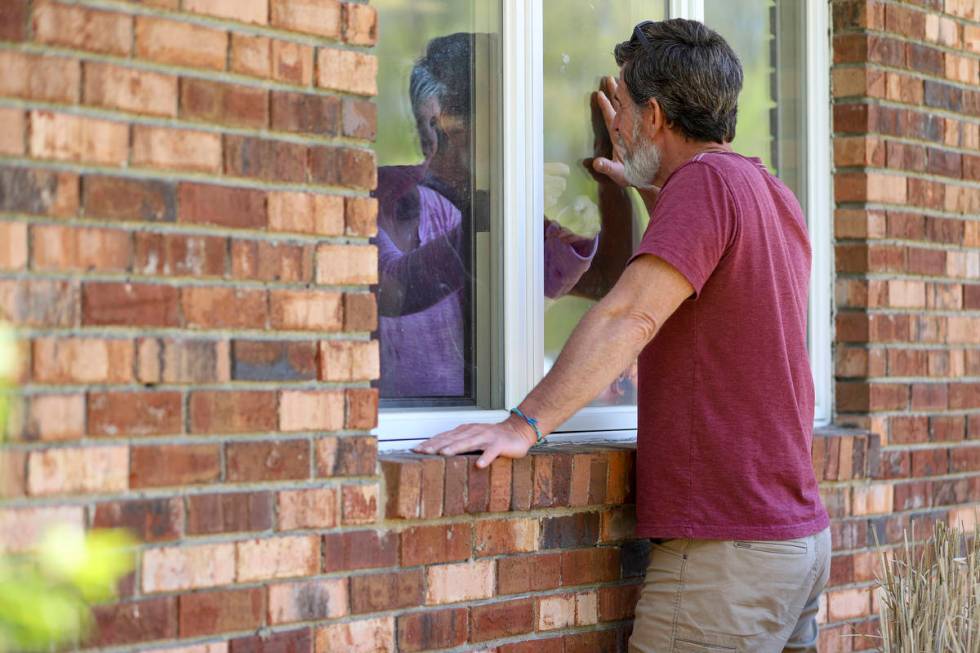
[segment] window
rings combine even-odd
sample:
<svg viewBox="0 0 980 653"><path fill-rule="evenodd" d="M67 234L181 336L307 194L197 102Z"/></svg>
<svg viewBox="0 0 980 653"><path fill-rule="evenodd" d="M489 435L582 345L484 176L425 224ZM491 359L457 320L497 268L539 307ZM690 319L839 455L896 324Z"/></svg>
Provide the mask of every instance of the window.
<svg viewBox="0 0 980 653"><path fill-rule="evenodd" d="M548 0L374 0L386 29L379 45L379 230L382 367L380 439L395 449L465 421L499 421L544 374L581 316L613 283L646 225L646 213L632 192L606 193L581 165L592 154L594 137L588 98L602 75L616 73L611 49L641 20L680 16L702 19L725 36L742 59L745 73L735 148L762 159L795 190L810 221L814 258L811 299L810 346L817 391L817 419L827 420L830 406L829 141L826 3L816 0L597 0L587 3ZM618 381L562 428L563 436L634 437L636 420L633 370L624 370Z"/></svg>

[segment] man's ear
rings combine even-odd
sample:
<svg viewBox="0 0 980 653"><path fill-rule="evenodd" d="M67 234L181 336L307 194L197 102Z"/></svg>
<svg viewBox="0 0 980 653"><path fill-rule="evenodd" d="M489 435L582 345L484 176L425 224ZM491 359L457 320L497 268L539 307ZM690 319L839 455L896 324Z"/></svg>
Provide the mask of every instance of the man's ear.
<svg viewBox="0 0 980 653"><path fill-rule="evenodd" d="M651 98L647 101L646 110L646 116L644 121L649 131L648 135L651 139L655 136L662 130L666 130L669 126L667 118L661 106L656 98Z"/></svg>

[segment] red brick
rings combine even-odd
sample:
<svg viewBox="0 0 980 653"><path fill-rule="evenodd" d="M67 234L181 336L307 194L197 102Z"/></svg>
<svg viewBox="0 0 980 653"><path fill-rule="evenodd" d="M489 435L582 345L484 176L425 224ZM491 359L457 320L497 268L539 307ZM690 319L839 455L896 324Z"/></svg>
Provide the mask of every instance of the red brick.
<svg viewBox="0 0 980 653"><path fill-rule="evenodd" d="M73 327L79 325L81 304L78 282L34 279L17 281L0 281L0 311L13 325Z"/></svg>
<svg viewBox="0 0 980 653"><path fill-rule="evenodd" d="M224 171L226 175L284 182L303 183L307 182L307 148L301 144L235 135L225 135L224 140Z"/></svg>
<svg viewBox="0 0 980 653"><path fill-rule="evenodd" d="M267 322L266 310L267 306L266 293L264 289L239 289L223 287L209 287L196 286L181 288L181 303L186 324L191 328L230 329L264 329Z"/></svg>
<svg viewBox="0 0 980 653"><path fill-rule="evenodd" d="M533 482L532 507L536 508L549 507L553 504L553 487L554 457L549 454L532 454L533 466Z"/></svg>
<svg viewBox="0 0 980 653"><path fill-rule="evenodd" d="M570 453L558 453L553 456L552 495L552 505L556 507L564 507L570 505L572 485L573 457ZM579 473L588 472L588 468L580 466Z"/></svg>
<svg viewBox="0 0 980 653"><path fill-rule="evenodd" d="M282 40L273 40L271 44L271 67L272 77L277 81L305 86L309 86L313 84L314 61L314 48L310 46Z"/></svg>
<svg viewBox="0 0 980 653"><path fill-rule="evenodd" d="M165 327L179 325L178 296L177 289L172 286L106 282L89 282L82 286L83 321L85 325L154 326Z"/></svg>
<svg viewBox="0 0 980 653"><path fill-rule="evenodd" d="M620 575L620 553L618 548L604 547L561 552L562 586L582 585L618 580Z"/></svg>
<svg viewBox="0 0 980 653"><path fill-rule="evenodd" d="M465 511L467 496L468 474L470 463L469 459L462 457L450 457L445 460L445 480L443 500L443 515L448 516L462 515Z"/></svg>
<svg viewBox="0 0 980 653"><path fill-rule="evenodd" d="M148 71L131 69L100 62L85 62L83 101L87 104L136 113L173 117L177 116L177 77Z"/></svg>
<svg viewBox="0 0 980 653"><path fill-rule="evenodd" d="M87 413L88 433L92 435L118 437L176 434L183 432L182 394L178 392L93 392L88 395L88 408Z"/></svg>
<svg viewBox="0 0 980 653"><path fill-rule="evenodd" d="M964 416L929 416L929 430L930 438L934 441L940 442L945 441L957 441L963 439L966 425L966 421Z"/></svg>
<svg viewBox="0 0 980 653"><path fill-rule="evenodd" d="M91 163L109 166L121 166L126 164L129 156L129 126L125 123L52 112L35 110L30 112L29 150L32 157L42 159L51 159L63 161Z"/></svg>
<svg viewBox="0 0 980 653"><path fill-rule="evenodd" d="M30 55L14 51L0 52L0 94L10 97L16 97L35 100L73 104L78 101L80 93L81 67L78 60L52 56Z"/></svg>
<svg viewBox="0 0 980 653"><path fill-rule="evenodd" d="M422 569L404 571L352 576L350 580L350 597L352 614L365 614L421 605L423 593Z"/></svg>
<svg viewBox="0 0 980 653"><path fill-rule="evenodd" d="M333 488L317 488L300 490L283 491L278 494L277 501L277 512L279 519L278 530L329 528L336 526L338 519L338 507L337 494Z"/></svg>
<svg viewBox="0 0 980 653"><path fill-rule="evenodd" d="M185 518L181 500L177 498L161 498L157 499L141 499L97 504L94 509L93 528L125 528L133 532L143 542L159 542L179 539L183 531Z"/></svg>
<svg viewBox="0 0 980 653"><path fill-rule="evenodd" d="M169 182L108 177L86 175L83 180L82 199L86 217L120 220L135 220L155 222L173 222L176 216L176 198L174 185Z"/></svg>
<svg viewBox="0 0 980 653"><path fill-rule="evenodd" d="M259 129L267 127L269 123L269 105L267 92L263 89L215 82L191 78L182 78L180 84L180 114L183 119L194 120Z"/></svg>
<svg viewBox="0 0 980 653"><path fill-rule="evenodd" d="M143 125L134 125L132 132L132 149L131 164L137 167L172 169L191 172L220 173L222 168L222 151L221 136L208 132Z"/></svg>
<svg viewBox="0 0 980 653"><path fill-rule="evenodd" d="M138 16L136 20L135 41L136 55L141 58L172 65L221 70L225 68L228 37L226 32L196 25L147 16Z"/></svg>
<svg viewBox="0 0 980 653"><path fill-rule="evenodd" d="M355 51L324 48L317 51L317 86L327 89L352 93L360 95L372 96L377 94L377 85L376 80L378 69L378 61L376 56Z"/></svg>
<svg viewBox="0 0 980 653"><path fill-rule="evenodd" d="M188 535L204 535L268 530L272 528L273 522L272 496L268 493L248 492L239 493L199 494L187 496L187 522L186 529Z"/></svg>
<svg viewBox="0 0 980 653"><path fill-rule="evenodd" d="M338 293L314 290L270 290L270 326L275 329L290 330L339 331L343 324L343 313L342 295Z"/></svg>
<svg viewBox="0 0 980 653"><path fill-rule="evenodd" d="M347 399L347 420L344 426L349 429L363 431L375 428L378 424L378 388L352 388L346 391Z"/></svg>
<svg viewBox="0 0 980 653"><path fill-rule="evenodd" d="M343 651L347 653L373 653L377 651L395 651L395 624L394 617L388 616L340 623L319 628L316 632L316 651Z"/></svg>
<svg viewBox="0 0 980 653"><path fill-rule="evenodd" d="M11 41L22 41L26 39L27 35L27 18L29 14L27 0L10 0L0 5L0 40Z"/></svg>
<svg viewBox="0 0 980 653"><path fill-rule="evenodd" d="M345 97L343 100L341 122L343 135L353 138L370 141L374 141L377 135L377 106L373 101L355 98Z"/></svg>
<svg viewBox="0 0 980 653"><path fill-rule="evenodd" d="M493 512L504 512L509 511L511 502L512 468L512 459L500 457L490 465L490 497L488 511Z"/></svg>
<svg viewBox="0 0 980 653"><path fill-rule="evenodd" d="M220 458L220 449L218 445L161 445L135 447L131 449L129 479L130 488L179 486L216 481L220 476L221 471Z"/></svg>
<svg viewBox="0 0 980 653"><path fill-rule="evenodd" d="M251 630L261 626L264 621L264 591L260 588L184 594L179 599L179 629L181 638L215 634L229 631Z"/></svg>
<svg viewBox="0 0 980 653"><path fill-rule="evenodd" d="M180 234L135 232L133 269L137 273L150 276L224 277L227 264L227 242L225 238L209 236L189 236Z"/></svg>
<svg viewBox="0 0 980 653"><path fill-rule="evenodd" d="M33 256L33 267L37 270L123 272L129 268L131 256L130 234L125 231L110 229L78 228L65 227L57 225L36 225L32 228Z"/></svg>
<svg viewBox="0 0 980 653"><path fill-rule="evenodd" d="M533 484L533 471L532 467L533 461L532 457L528 456L524 458L514 460L512 466L511 509L515 511L526 511L530 509L532 496Z"/></svg>
<svg viewBox="0 0 980 653"><path fill-rule="evenodd" d="M310 477L309 444L306 440L287 440L285 441L235 442L226 444L227 479L232 482L264 482L278 480L305 479Z"/></svg>
<svg viewBox="0 0 980 653"><path fill-rule="evenodd" d="M466 497L466 513L480 513L485 512L489 509L490 489L490 468L479 468L475 466L476 456L464 456L468 466Z"/></svg>
<svg viewBox="0 0 980 653"><path fill-rule="evenodd" d="M640 587L636 585L613 587L603 587L598 589L599 611L599 620L603 622L610 621L618 621L633 618L635 605L639 597Z"/></svg>
<svg viewBox="0 0 980 653"><path fill-rule="evenodd" d="M201 588L227 584L234 581L235 563L235 546L232 542L191 546L177 546L165 548L155 548L144 551L142 558L141 578L143 591L148 593Z"/></svg>
<svg viewBox="0 0 980 653"><path fill-rule="evenodd" d="M378 304L375 300L374 295L370 293L344 293L344 331L375 331L378 327Z"/></svg>
<svg viewBox="0 0 980 653"><path fill-rule="evenodd" d="M28 457L27 487L29 495L79 494L120 492L128 489L127 481L128 467L127 463L128 449L124 446L100 447L79 447L51 449L31 452Z"/></svg>
<svg viewBox="0 0 980 653"><path fill-rule="evenodd" d="M51 507L40 507L4 508L0 513L0 549L6 553L19 553L33 550L45 534L56 525L66 526L76 531L82 530L85 524L84 510L82 506L73 506Z"/></svg>
<svg viewBox="0 0 980 653"><path fill-rule="evenodd" d="M268 210L269 230L324 235L341 235L344 231L344 198L337 196L292 192L270 192L268 198Z"/></svg>
<svg viewBox="0 0 980 653"><path fill-rule="evenodd" d="M320 565L320 538L315 535L295 535L237 542L236 581L241 582L248 582L278 578L310 576L318 572Z"/></svg>
<svg viewBox="0 0 980 653"><path fill-rule="evenodd" d="M312 342L287 341L245 340L236 339L232 342L231 353L231 377L236 380L269 381L304 380L312 380L316 378L316 345Z"/></svg>
<svg viewBox="0 0 980 653"><path fill-rule="evenodd" d="M192 393L190 401L190 432L195 433L213 433L258 432L275 431L278 424L278 409L276 393L272 391L200 391Z"/></svg>
<svg viewBox="0 0 980 653"><path fill-rule="evenodd" d="M502 594L514 594L555 589L561 585L561 555L557 553L539 555L499 558L497 570L498 592Z"/></svg>
<svg viewBox="0 0 980 653"><path fill-rule="evenodd" d="M324 135L336 135L340 132L341 114L341 98L332 96L279 91L273 91L271 101L271 126L273 130Z"/></svg>
<svg viewBox="0 0 980 653"><path fill-rule="evenodd" d="M153 599L96 606L92 613L94 620L94 634L86 642L86 646L109 647L165 639L171 639L177 637L177 599L173 597L162 597Z"/></svg>
<svg viewBox="0 0 980 653"><path fill-rule="evenodd" d="M311 147L309 153L309 172L311 181L322 184L349 187L362 190L373 190L377 184L376 160L373 150L348 148L324 147Z"/></svg>
<svg viewBox="0 0 980 653"><path fill-rule="evenodd" d="M21 426L11 426L11 430L27 440L52 441L78 439L85 435L85 396L81 394L65 395L46 394L31 397L27 403L29 408Z"/></svg>
<svg viewBox="0 0 980 653"><path fill-rule="evenodd" d="M427 568L426 605L432 605L489 598L494 594L495 582L495 565L493 560L480 561L431 566Z"/></svg>
<svg viewBox="0 0 980 653"><path fill-rule="evenodd" d="M270 0L270 22L273 26L292 31L308 33L332 39L339 39L341 35L342 16L341 11L341 3L337 0Z"/></svg>
<svg viewBox="0 0 980 653"><path fill-rule="evenodd" d="M138 342L138 359L137 364L138 380L144 383L206 383L225 382L231 379L229 367L229 347L227 342L221 341L178 339L143 339Z"/></svg>
<svg viewBox="0 0 980 653"><path fill-rule="evenodd" d="M534 602L531 598L521 600L509 601L474 607L471 609L472 629L471 639L475 642L514 636L534 631Z"/></svg>
<svg viewBox="0 0 980 653"><path fill-rule="evenodd" d="M370 237L377 235L377 219L378 207L377 200L373 198L360 198L355 197L346 199L346 208L345 212L348 235Z"/></svg>
<svg viewBox="0 0 980 653"><path fill-rule="evenodd" d="M328 459L319 455L322 449L321 445L325 440L318 441L318 474L325 476L373 476L376 471L377 447L377 439L372 436L359 437L355 436L346 436L336 439L336 445L332 459L332 465L328 464Z"/></svg>
<svg viewBox="0 0 980 653"><path fill-rule="evenodd" d="M270 38L263 36L257 36L233 32L231 36L229 67L232 72L259 77L269 77L271 73L271 47Z"/></svg>
<svg viewBox="0 0 980 653"><path fill-rule="evenodd" d="M232 277L240 279L257 279L263 281L276 281L286 283L307 283L312 281L313 273L312 259L313 255L313 247L276 242L233 240L231 250L232 261L231 265Z"/></svg>
<svg viewBox="0 0 980 653"><path fill-rule="evenodd" d="M422 651L455 647L464 644L467 640L469 628L468 612L466 608L419 612L399 616L397 625L399 650L412 653Z"/></svg>
<svg viewBox="0 0 980 653"><path fill-rule="evenodd" d="M230 653L263 653L269 651L314 651L314 645L313 635L309 628L304 627L299 629L287 631L279 631L272 633L263 633L246 637L237 638L230 641Z"/></svg>
<svg viewBox="0 0 980 653"><path fill-rule="evenodd" d="M529 552L537 549L539 537L539 522L535 519L509 519L505 520L482 520L477 522L474 544L474 550L478 556L490 556L509 553Z"/></svg>
<svg viewBox="0 0 980 653"><path fill-rule="evenodd" d="M340 391L300 391L284 391L280 392L279 431L334 431L342 429L344 424L344 394Z"/></svg>
<svg viewBox="0 0 980 653"><path fill-rule="evenodd" d="M342 520L345 525L356 524L366 524L375 522L378 517L378 502L379 488L377 484L369 485L344 485L342 489Z"/></svg>
<svg viewBox="0 0 980 653"><path fill-rule="evenodd" d="M319 374L320 380L331 382L358 381L366 381L378 379L380 375L380 349L378 340L366 341L329 340L320 342L318 352Z"/></svg>
<svg viewBox="0 0 980 653"><path fill-rule="evenodd" d="M0 118L7 127L0 136L0 154L19 156L24 154L26 150L25 137L28 133L26 115L24 111L18 108L1 108L0 113Z"/></svg>
<svg viewBox="0 0 980 653"><path fill-rule="evenodd" d="M179 222L216 225L235 228L256 229L264 229L266 225L265 194L258 190L188 183L182 183L179 188L180 211Z"/></svg>
<svg viewBox="0 0 980 653"><path fill-rule="evenodd" d="M34 380L43 383L63 384L76 383L125 383L132 380L133 357L133 343L128 340L105 340L94 338L38 338L32 342L32 375Z"/></svg>
<svg viewBox="0 0 980 653"><path fill-rule="evenodd" d="M35 40L45 44L112 55L126 56L130 54L133 35L132 17L123 13L93 10L77 6L68 6L45 0L35 5L32 21Z"/></svg>
<svg viewBox="0 0 980 653"><path fill-rule="evenodd" d="M387 500L386 505L386 517L394 519L418 519L420 508L421 474L421 461L405 458L394 458L381 461L382 471L386 481Z"/></svg>
<svg viewBox="0 0 980 653"><path fill-rule="evenodd" d="M980 407L980 383L954 383L949 385L949 408L954 410L971 409Z"/></svg>
<svg viewBox="0 0 980 653"><path fill-rule="evenodd" d="M185 11L261 25L266 25L268 21L268 0L186 0L184 7Z"/></svg>
<svg viewBox="0 0 980 653"><path fill-rule="evenodd" d="M270 585L268 591L268 601L269 623L275 624L343 617L349 613L348 584L346 578L339 579L321 579L303 582Z"/></svg>
<svg viewBox="0 0 980 653"><path fill-rule="evenodd" d="M473 528L468 524L451 524L434 526L418 526L407 529L401 533L401 563L404 567L467 560L472 552Z"/></svg>
<svg viewBox="0 0 980 653"><path fill-rule="evenodd" d="M442 517L444 496L445 460L441 455L422 458L422 484L420 504L420 519L433 519Z"/></svg>
<svg viewBox="0 0 980 653"><path fill-rule="evenodd" d="M397 532L367 530L363 531L346 531L324 535L322 546L324 555L324 571L328 573L338 571L392 567L398 564L399 537Z"/></svg>

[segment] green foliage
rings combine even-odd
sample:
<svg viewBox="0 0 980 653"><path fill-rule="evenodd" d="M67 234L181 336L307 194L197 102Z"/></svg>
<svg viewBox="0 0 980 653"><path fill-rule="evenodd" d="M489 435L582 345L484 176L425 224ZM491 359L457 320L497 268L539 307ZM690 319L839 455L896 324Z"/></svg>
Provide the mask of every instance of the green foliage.
<svg viewBox="0 0 980 653"><path fill-rule="evenodd" d="M135 541L127 532L119 530L84 531L67 525L58 525L45 533L36 549L23 555L0 557L0 652L42 650L79 640L91 625L90 604L114 599L117 582L133 568L132 552ZM0 444L4 442L9 406L9 394L13 391L19 368L15 334L10 327L0 322Z"/></svg>

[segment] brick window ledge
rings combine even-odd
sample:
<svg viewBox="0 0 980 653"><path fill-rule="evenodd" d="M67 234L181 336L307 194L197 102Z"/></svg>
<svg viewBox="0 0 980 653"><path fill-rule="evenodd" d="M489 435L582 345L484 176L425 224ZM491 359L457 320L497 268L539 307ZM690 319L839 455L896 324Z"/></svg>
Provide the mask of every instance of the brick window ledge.
<svg viewBox="0 0 980 653"><path fill-rule="evenodd" d="M379 456L384 478L385 516L387 520L428 520L472 514L516 512L545 509L628 506L634 503L635 442L607 442L536 445L524 459L499 459L486 469L477 469L475 454L449 457L393 452ZM835 426L815 428L812 454L817 480L821 482L846 481L878 478L880 471L880 439L868 430Z"/></svg>

